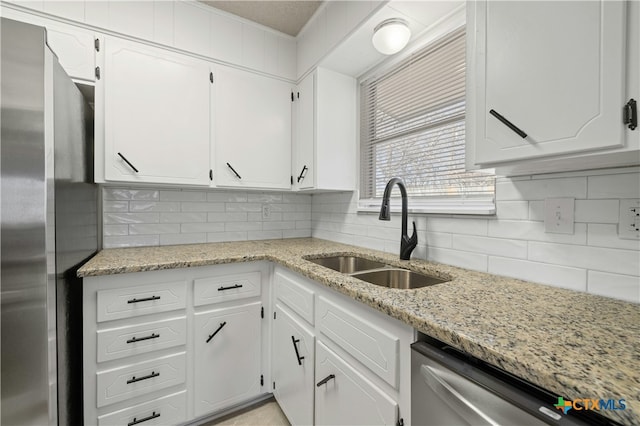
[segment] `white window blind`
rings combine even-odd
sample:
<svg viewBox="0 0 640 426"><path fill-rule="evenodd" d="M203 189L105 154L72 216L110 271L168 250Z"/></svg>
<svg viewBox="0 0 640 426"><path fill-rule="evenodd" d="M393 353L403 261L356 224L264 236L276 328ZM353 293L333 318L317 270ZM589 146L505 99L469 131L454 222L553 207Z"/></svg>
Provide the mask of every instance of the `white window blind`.
<svg viewBox="0 0 640 426"><path fill-rule="evenodd" d="M367 208L367 200L373 206L378 205L387 182L394 176L404 179L411 205L423 207L417 210L460 213L493 213L485 207L494 203L495 177L485 172L465 172L465 29L459 29L421 49L383 74L368 78L361 82L361 207ZM485 206L476 210L472 206Z"/></svg>

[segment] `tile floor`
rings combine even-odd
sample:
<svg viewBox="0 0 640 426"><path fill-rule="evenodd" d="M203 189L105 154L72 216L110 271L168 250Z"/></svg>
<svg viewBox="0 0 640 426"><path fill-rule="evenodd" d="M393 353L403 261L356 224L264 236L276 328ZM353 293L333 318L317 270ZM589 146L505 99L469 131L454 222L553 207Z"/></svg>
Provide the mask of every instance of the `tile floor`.
<svg viewBox="0 0 640 426"><path fill-rule="evenodd" d="M282 411L273 398L253 406L239 412L203 425L202 426L264 426L291 426Z"/></svg>

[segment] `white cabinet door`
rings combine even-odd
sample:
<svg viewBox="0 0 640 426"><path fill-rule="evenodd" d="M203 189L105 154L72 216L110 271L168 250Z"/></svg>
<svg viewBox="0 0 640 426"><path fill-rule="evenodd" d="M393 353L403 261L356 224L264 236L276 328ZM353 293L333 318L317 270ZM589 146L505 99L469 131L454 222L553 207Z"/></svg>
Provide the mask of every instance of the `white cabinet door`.
<svg viewBox="0 0 640 426"><path fill-rule="evenodd" d="M296 135L295 146L296 160L294 164L294 184L297 189L344 190L355 190L357 164L356 166L357 139L356 134L357 113L356 96L357 98L356 82L355 78L322 68L317 68L313 73L308 75L298 86L295 99L296 113Z"/></svg>
<svg viewBox="0 0 640 426"><path fill-rule="evenodd" d="M104 93L104 172L106 181L145 182L202 185L209 185L210 105L210 68L208 63L189 57L141 44L106 36L104 44L104 67L99 84L103 86L103 92L98 89L97 93Z"/></svg>
<svg viewBox="0 0 640 426"><path fill-rule="evenodd" d="M62 67L69 76L76 79L91 81L95 81L95 59L94 32L38 16L14 10L10 8L2 8L3 17L47 28L47 43L58 59Z"/></svg>
<svg viewBox="0 0 640 426"><path fill-rule="evenodd" d="M194 348L195 352L194 379L195 416L201 416L252 398L260 394L261 388L260 379L261 371L261 332L260 301L249 304L203 312L195 314Z"/></svg>
<svg viewBox="0 0 640 426"><path fill-rule="evenodd" d="M276 302L275 309L275 318L273 322L272 360L272 377L274 384L273 394L291 424L296 425L313 425L314 389L314 335L309 331L289 313Z"/></svg>
<svg viewBox="0 0 640 426"><path fill-rule="evenodd" d="M316 349L316 376L315 407L315 425L396 425L398 412L398 407L397 403L349 365L321 342L317 342Z"/></svg>
<svg viewBox="0 0 640 426"><path fill-rule="evenodd" d="M625 28L625 2L595 1L539 1L509 2L479 1L470 3L474 9L476 32L472 36L475 40L474 53L475 67L467 71L474 73L477 92L474 106L476 115L475 148L475 164L486 164L622 146L625 141L621 113L624 104Z"/></svg>
<svg viewBox="0 0 640 426"><path fill-rule="evenodd" d="M259 188L291 189L291 87L289 83L228 67L216 66L215 87L215 177L217 186Z"/></svg>
<svg viewBox="0 0 640 426"><path fill-rule="evenodd" d="M294 169L294 182L298 189L305 189L314 188L315 184L315 106L315 77L316 73L311 73L303 80L298 87L295 102L297 123L296 121L296 130L295 149L296 159Z"/></svg>

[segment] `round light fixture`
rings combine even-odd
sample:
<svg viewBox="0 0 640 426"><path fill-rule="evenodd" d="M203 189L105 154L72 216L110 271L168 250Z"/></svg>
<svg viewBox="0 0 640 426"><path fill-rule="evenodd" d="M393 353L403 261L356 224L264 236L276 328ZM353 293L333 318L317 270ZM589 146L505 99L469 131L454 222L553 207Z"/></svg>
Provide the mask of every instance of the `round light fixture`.
<svg viewBox="0 0 640 426"><path fill-rule="evenodd" d="M411 36L411 32L408 26L408 22L406 20L399 18L392 18L383 21L375 27L372 42L375 48L382 54L389 55L396 53L403 49L407 44Z"/></svg>

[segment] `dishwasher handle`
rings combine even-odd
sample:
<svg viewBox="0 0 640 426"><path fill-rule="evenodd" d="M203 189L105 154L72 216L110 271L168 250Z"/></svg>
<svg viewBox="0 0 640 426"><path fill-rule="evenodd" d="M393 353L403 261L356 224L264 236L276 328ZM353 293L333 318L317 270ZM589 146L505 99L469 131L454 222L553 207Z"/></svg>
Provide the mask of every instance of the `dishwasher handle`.
<svg viewBox="0 0 640 426"><path fill-rule="evenodd" d="M499 423L489 417L455 389L439 374L438 370L430 366L423 364L420 369L421 375L428 386L439 395L446 396L446 401L453 405L458 413L474 425L484 425L499 426Z"/></svg>

